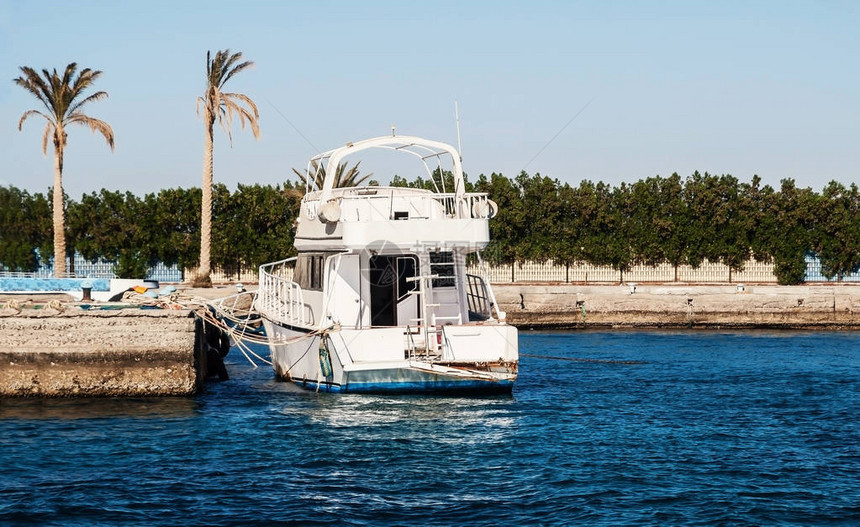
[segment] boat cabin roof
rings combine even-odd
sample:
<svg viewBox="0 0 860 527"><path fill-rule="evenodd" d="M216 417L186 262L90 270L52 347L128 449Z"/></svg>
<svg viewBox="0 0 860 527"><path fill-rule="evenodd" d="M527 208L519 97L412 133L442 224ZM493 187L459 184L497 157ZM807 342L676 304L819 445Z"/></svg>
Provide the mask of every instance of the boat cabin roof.
<svg viewBox="0 0 860 527"><path fill-rule="evenodd" d="M454 183L453 193L458 197L462 197L465 192L465 186L461 160L459 152L453 146L443 143L412 136L397 136L393 135L373 138L355 142L351 142L342 147L324 152L312 158L309 163L309 170L312 165L321 166L325 163L325 179L318 198L322 202L328 201L332 196L337 172L337 168L344 158L369 149L385 149L403 153L417 157L423 165L428 175L432 177L433 169L431 163L441 170L444 165L450 165Z"/></svg>
<svg viewBox="0 0 860 527"><path fill-rule="evenodd" d="M454 247L474 250L482 248L489 242L488 220L496 214L497 206L483 193L466 193L460 157L456 149L444 143L411 136L385 136L359 141L318 155L311 159L308 169L326 167L322 188L317 189L318 181L310 177L306 178L308 190L303 199L295 239L295 246L298 251L387 250L401 251L410 250L419 242L437 247ZM370 149L386 149L415 156L424 166L436 192L418 188L382 186L335 187L338 168L345 157ZM433 176L436 169L442 174L449 166L453 179L453 189L444 188L444 177L440 183Z"/></svg>

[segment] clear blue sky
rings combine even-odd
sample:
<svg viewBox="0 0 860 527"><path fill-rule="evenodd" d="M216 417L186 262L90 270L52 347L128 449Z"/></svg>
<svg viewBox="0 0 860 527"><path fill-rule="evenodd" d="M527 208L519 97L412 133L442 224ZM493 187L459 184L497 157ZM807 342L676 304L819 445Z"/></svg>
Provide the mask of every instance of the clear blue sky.
<svg viewBox="0 0 860 527"><path fill-rule="evenodd" d="M496 171L512 177L524 169L576 184L583 179L617 183L676 172L685 177L696 170L731 174L746 182L756 173L772 186L788 176L819 191L830 179L849 184L860 178L860 2L748 1L559 2L539 1L437 2L319 1L307 2L43 1L0 0L0 183L43 193L52 183L52 161L41 154L42 123L33 118L18 132L19 115L39 103L12 81L21 65L60 69L70 62L105 72L95 87L109 92L111 98L91 105L87 113L110 122L117 136L115 153L85 128L70 129L64 176L66 190L74 199L103 187L142 194L163 188L200 186L204 129L195 111L195 100L203 91L206 50L241 50L257 67L232 79L228 87L256 99L261 111L261 141L235 128L232 149L222 131L215 137L215 179L234 189L237 182L275 184L292 178L291 167L304 167L309 156L351 141L389 133L393 123L401 135L418 135L455 144L454 100L459 100L464 166L471 178ZM280 114L296 126L313 147Z"/></svg>

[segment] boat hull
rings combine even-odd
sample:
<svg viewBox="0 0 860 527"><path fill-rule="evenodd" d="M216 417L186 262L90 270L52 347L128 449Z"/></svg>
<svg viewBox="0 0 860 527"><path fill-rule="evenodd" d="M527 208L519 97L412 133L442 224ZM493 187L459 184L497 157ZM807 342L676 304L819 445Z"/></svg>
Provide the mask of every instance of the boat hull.
<svg viewBox="0 0 860 527"><path fill-rule="evenodd" d="M515 328L502 325L482 328L469 326L469 333L485 343L483 357L475 356L474 348L467 360L456 360L456 355L437 360L417 357L404 346L405 328L382 328L321 332L285 326L265 320L266 332L270 339L270 350L275 376L309 390L339 393L405 394L410 393L455 394L510 394L517 375L518 361ZM456 342L452 334L451 341Z"/></svg>

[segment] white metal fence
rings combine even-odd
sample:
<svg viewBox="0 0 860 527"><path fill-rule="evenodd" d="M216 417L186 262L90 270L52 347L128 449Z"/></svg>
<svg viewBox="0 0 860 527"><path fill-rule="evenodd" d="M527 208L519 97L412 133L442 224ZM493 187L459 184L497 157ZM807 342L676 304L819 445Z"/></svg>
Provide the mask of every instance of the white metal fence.
<svg viewBox="0 0 860 527"><path fill-rule="evenodd" d="M258 282L258 268L254 267L242 267L242 269L226 271L215 266L210 271L210 278L212 282ZM184 272L184 281L191 282L196 275L198 268L186 268Z"/></svg>
<svg viewBox="0 0 860 527"><path fill-rule="evenodd" d="M492 283L530 282L616 283L623 282L674 282L675 270L671 264L635 266L624 274L607 266L597 266L581 262L568 265L549 263L526 262L509 265L488 266L489 278ZM730 273L728 266L720 263L705 262L695 269L688 265L679 266L677 278L679 282L694 283L777 283L773 264L749 260L744 266L743 271ZM165 282L189 281L195 276L196 268L186 268L183 274L177 267L160 264L150 270L145 278ZM212 269L211 278L213 282L236 282L257 283L259 270L255 267L244 267L238 270L226 271L216 268ZM88 262L77 256L75 263L75 276L113 278L113 264L106 262ZM827 279L822 273L820 261L815 256L807 256L806 282L836 282L838 278ZM11 273L0 267L0 275L9 277L13 275L41 276L52 277L52 266L42 266L36 273ZM860 273L842 276L842 282L860 282ZM483 276L478 266L470 266L467 272Z"/></svg>
<svg viewBox="0 0 860 527"><path fill-rule="evenodd" d="M489 279L494 283L529 282L617 283L622 282L671 282L675 280L675 268L670 264L663 264L655 266L638 265L623 273L608 266L598 266L585 263L576 263L569 265L557 265L550 261L545 263L527 262L489 267ZM705 283L749 282L754 283L776 283L777 279L773 272L773 265L752 260L745 264L743 271L730 273L728 266L718 263L705 262L697 268L687 265L678 266L677 280L682 282ZM480 273L479 268L476 266L469 269L469 273Z"/></svg>

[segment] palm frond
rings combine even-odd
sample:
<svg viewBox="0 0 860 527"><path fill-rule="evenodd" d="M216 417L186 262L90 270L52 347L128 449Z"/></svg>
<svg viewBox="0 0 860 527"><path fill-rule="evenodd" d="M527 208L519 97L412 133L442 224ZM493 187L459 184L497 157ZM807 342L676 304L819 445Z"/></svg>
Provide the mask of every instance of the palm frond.
<svg viewBox="0 0 860 527"><path fill-rule="evenodd" d="M18 85L22 87L28 91L42 103L48 111L53 111L50 101L50 96L51 92L45 83L42 77L32 68L24 66L19 68L24 75L13 80Z"/></svg>
<svg viewBox="0 0 860 527"><path fill-rule="evenodd" d="M70 114L78 111L82 107L86 104L91 102L100 100L105 99L109 97L107 92L103 91L99 91L89 96L82 100L72 104L68 111Z"/></svg>
<svg viewBox="0 0 860 527"><path fill-rule="evenodd" d="M306 186L308 185L308 179L306 175L295 168L292 168L293 171L297 176L302 183Z"/></svg>
<svg viewBox="0 0 860 527"><path fill-rule="evenodd" d="M229 49L217 51L213 56L211 51L207 51L207 85L203 96L197 99L197 112L199 116L201 104L209 119L218 121L219 125L225 132L232 146L232 126L234 119L238 118L243 130L247 122L250 127L255 138L259 139L260 135L259 122L259 111L257 106L251 98L244 94L221 91L226 82L236 74L254 65L252 61L241 62L242 52L231 53Z"/></svg>
<svg viewBox="0 0 860 527"><path fill-rule="evenodd" d="M360 161L348 170L345 170L346 163L342 163L338 168L338 173L335 175L339 186L343 187L352 186L359 186L373 176L373 173L369 173L363 176L359 177L360 173L359 171Z"/></svg>
<svg viewBox="0 0 860 527"><path fill-rule="evenodd" d="M247 119L255 138L259 138L260 134L258 122L259 115L256 107L250 99L241 94L222 94L223 98L222 108L226 110L228 121L232 123L232 113L235 112L239 117L243 130ZM238 104L232 99L240 98L252 105L253 114L246 108Z"/></svg>
<svg viewBox="0 0 860 527"><path fill-rule="evenodd" d="M373 176L373 173L369 173L363 176L359 177L360 173L359 171L360 161L356 163L352 168L346 169L347 164L345 160L339 164L336 170L334 179L333 188L339 188L359 186ZM311 161L310 173L307 169L304 173L295 168L291 169L306 186L310 186L317 190L321 190L324 185L326 174L326 169L324 165L320 165L315 159Z"/></svg>
<svg viewBox="0 0 860 527"><path fill-rule="evenodd" d="M219 87L223 87L226 82L235 75L240 72L246 69L253 67L254 63L251 61L247 61L229 69L233 62L241 57L241 53L237 53L232 57L230 62L224 67L229 70L223 78L219 86Z"/></svg>
<svg viewBox="0 0 860 527"><path fill-rule="evenodd" d="M26 119L32 115L39 115L43 117L51 123L51 119L47 115L38 110L28 110L22 115L19 121L18 126L19 131L21 131L24 123Z"/></svg>
<svg viewBox="0 0 860 527"><path fill-rule="evenodd" d="M47 121L45 129L43 134L42 141L42 146L43 154L47 155L48 140L50 136L55 130L55 125L50 119L46 119Z"/></svg>
<svg viewBox="0 0 860 527"><path fill-rule="evenodd" d="M239 99L250 107L253 111L255 118L259 116L258 108L254 101L247 96L243 94L237 93L222 93L223 97L233 99Z"/></svg>
<svg viewBox="0 0 860 527"><path fill-rule="evenodd" d="M73 63L68 64L65 71L61 82L58 86L65 87L69 87L72 83L72 78L77 68L77 64L73 62ZM84 69L86 70L82 71L77 80L80 81L82 75L89 73L89 69ZM54 70L54 75L56 78L56 70Z"/></svg>
<svg viewBox="0 0 860 527"><path fill-rule="evenodd" d="M103 135L109 146L114 150L114 137L112 129L109 124L101 120L78 113L71 116L66 122L70 124L81 124L89 127L93 133L97 132Z"/></svg>
<svg viewBox="0 0 860 527"><path fill-rule="evenodd" d="M102 71L85 68L78 72L77 64L73 62L67 65L61 77L57 69L42 69L41 75L33 68L25 66L19 68L23 75L13 80L17 84L25 89L40 101L48 111L47 113L37 110L29 110L24 113L19 121L19 130L21 130L26 119L33 115L40 115L48 121L42 139L42 151L47 153L48 139L52 135L57 148L62 149L65 145L66 135L63 129L64 125L71 123L85 124L94 132L99 132L104 136L110 147L114 149L114 137L112 129L106 122L85 115L80 111L86 104L107 98L109 93L101 91L85 96L85 91L102 75Z"/></svg>

